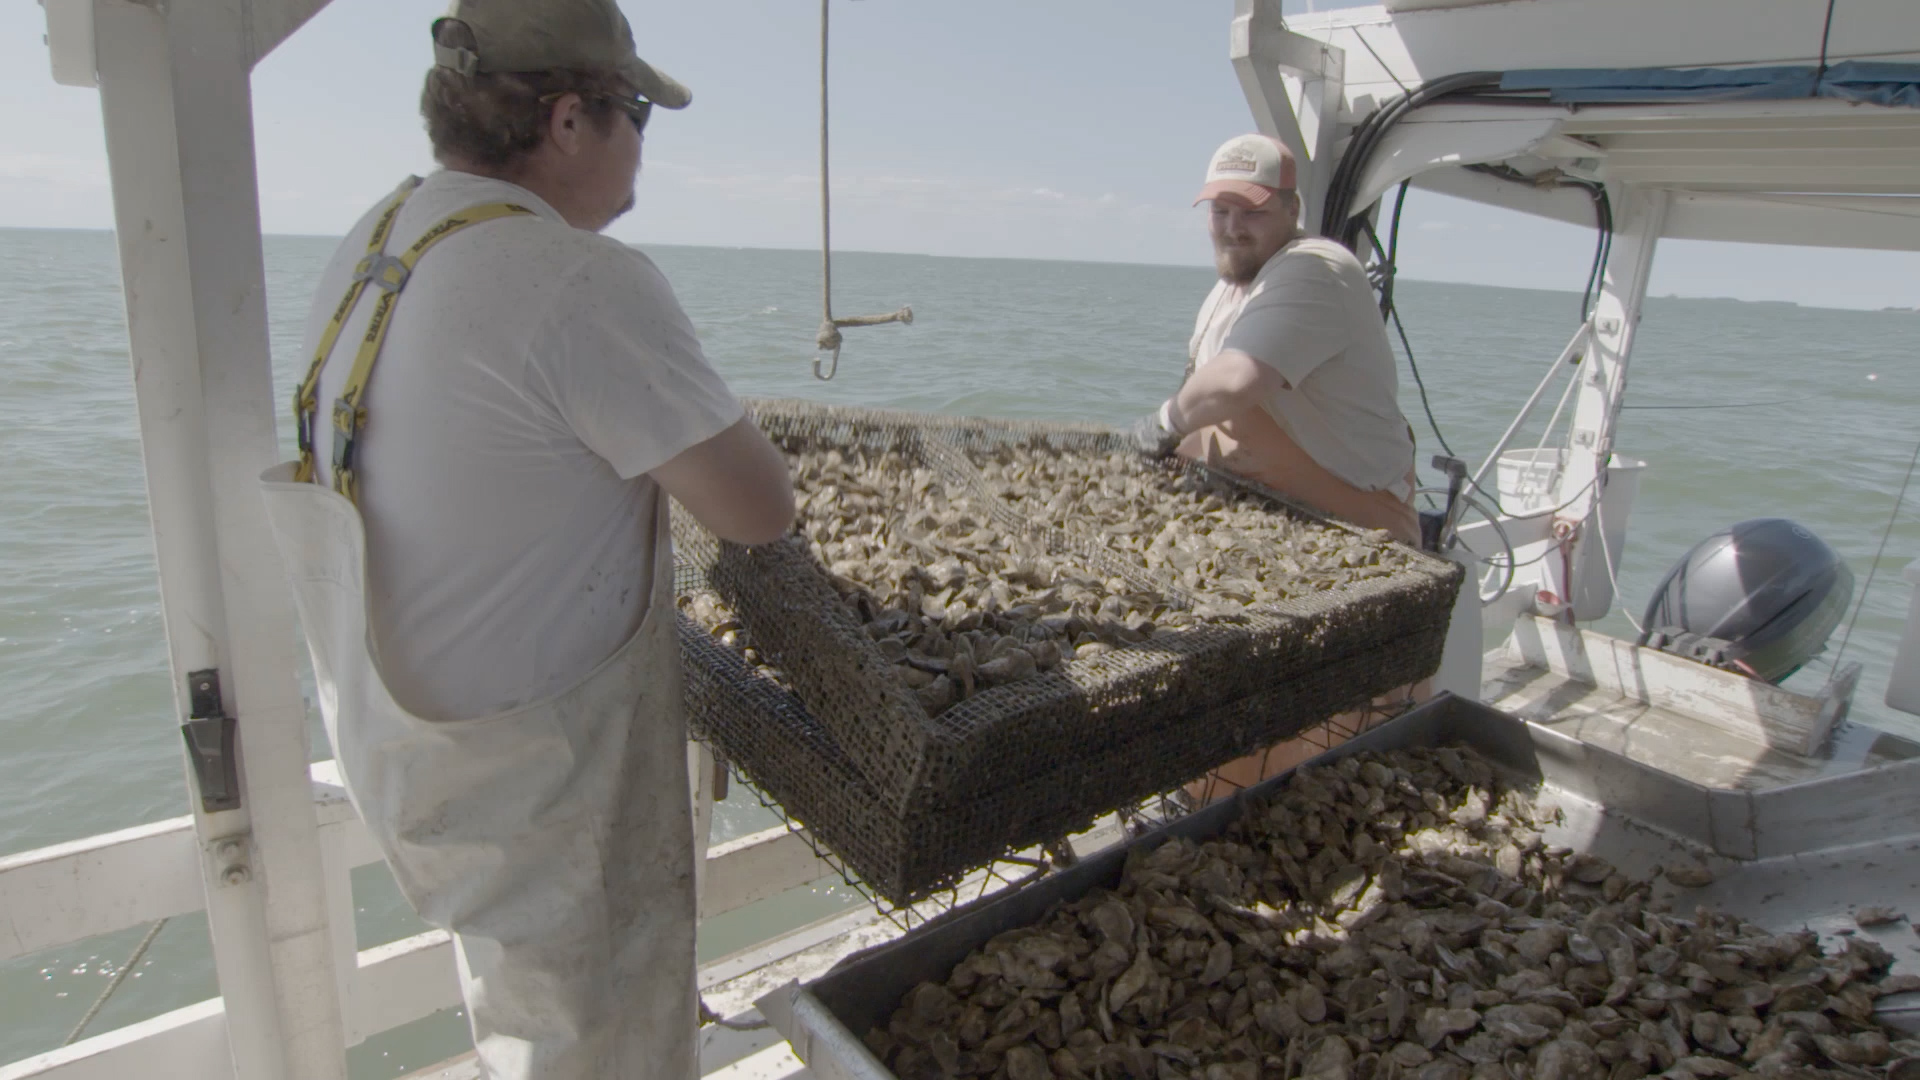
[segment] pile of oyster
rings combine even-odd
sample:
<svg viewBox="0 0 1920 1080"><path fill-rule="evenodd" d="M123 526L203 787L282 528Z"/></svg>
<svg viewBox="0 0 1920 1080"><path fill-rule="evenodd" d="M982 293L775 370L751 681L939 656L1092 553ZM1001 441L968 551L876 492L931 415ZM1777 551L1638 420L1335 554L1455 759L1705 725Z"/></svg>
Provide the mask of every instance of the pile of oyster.
<svg viewBox="0 0 1920 1080"><path fill-rule="evenodd" d="M677 607L745 661L786 689L794 689L782 671L772 666L752 639L750 632L734 610L716 593L705 589L681 593L676 599Z"/></svg>
<svg viewBox="0 0 1920 1080"><path fill-rule="evenodd" d="M903 1080L980 1076L1016 1080L1637 1080L1642 1077L1836 1076L1909 1080L1920 1074L1920 1042L1896 1041L1872 1022L1876 996L1920 987L1920 978L1886 975L1892 958L1874 942L1855 938L1838 955L1822 955L1811 932L1779 934L1706 909L1684 918L1601 859L1545 845L1540 826L1551 816L1522 792L1498 789L1488 765L1467 752L1446 749L1355 755L1298 774L1284 793L1211 843L1172 840L1132 857L1116 891L1096 890L1032 927L1003 933L958 965L944 983L921 983L867 1045ZM1702 866L1663 868L1674 879L1711 880Z"/></svg>
<svg viewBox="0 0 1920 1080"><path fill-rule="evenodd" d="M1220 480L1190 473L1175 474L1128 452L1094 456L1044 446L1016 444L972 454L991 491L1021 510L1049 522L1097 533L1109 546L1206 601L1211 606L1264 604L1390 575L1411 564L1411 553L1391 544L1387 533L1376 530L1360 536L1274 511L1263 501Z"/></svg>
<svg viewBox="0 0 1920 1080"><path fill-rule="evenodd" d="M1069 558L1048 554L1044 541L998 524L975 498L948 485L914 458L896 449L786 447L793 467L799 531L869 635L932 716L987 688L1025 679L1058 665L1192 627L1199 621L1172 596L1117 578L1102 578ZM762 662L738 619L715 597L682 599L682 608L754 663Z"/></svg>

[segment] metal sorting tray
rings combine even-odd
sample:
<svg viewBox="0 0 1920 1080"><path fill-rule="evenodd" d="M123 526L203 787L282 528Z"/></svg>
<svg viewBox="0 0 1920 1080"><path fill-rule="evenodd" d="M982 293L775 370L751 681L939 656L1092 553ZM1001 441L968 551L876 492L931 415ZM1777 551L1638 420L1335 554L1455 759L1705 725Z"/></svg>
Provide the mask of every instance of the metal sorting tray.
<svg viewBox="0 0 1920 1080"><path fill-rule="evenodd" d="M1857 930L1850 913L1871 903L1920 917L1920 759L1759 792L1708 789L1496 711L1483 704L1445 694L1307 763L1321 764L1360 751L1462 744L1483 754L1513 783L1539 784L1543 798L1564 809L1564 821L1546 831L1547 842L1601 855L1631 875L1649 876L1656 865L1679 856L1701 861L1715 870L1716 883L1699 889L1671 889L1676 911L1704 905L1731 912L1777 931L1806 927L1818 931L1823 949L1833 950L1847 933L1872 936L1895 956L1894 972L1920 972L1920 933L1908 922ZM1288 773L983 906L926 925L893 942L850 956L829 974L805 986L791 984L761 999L757 1005L821 1080L895 1080L863 1044L861 1035L887 1020L914 985L943 980L963 958L1003 931L1035 923L1057 904L1071 902L1094 888L1117 886L1128 852L1179 836L1199 841L1221 833L1240 815L1239 799L1263 794L1285 782ZM1920 1032L1920 993L1880 998L1878 1020L1889 1027Z"/></svg>

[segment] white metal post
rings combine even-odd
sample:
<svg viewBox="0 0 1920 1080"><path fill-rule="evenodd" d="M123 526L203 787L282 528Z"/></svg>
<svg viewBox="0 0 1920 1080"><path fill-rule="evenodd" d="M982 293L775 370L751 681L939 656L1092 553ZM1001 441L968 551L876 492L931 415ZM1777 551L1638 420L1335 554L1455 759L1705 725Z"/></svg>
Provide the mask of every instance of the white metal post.
<svg viewBox="0 0 1920 1080"><path fill-rule="evenodd" d="M249 1080L344 1080L344 1039L307 761L306 710L298 693L292 611L257 491L257 475L277 454L248 76L259 49L246 0L171 0L165 5L97 0L93 27L149 498L178 713L187 716L186 673L217 668L227 714L239 717L241 808L204 814L189 770L217 970L236 1076Z"/></svg>
<svg viewBox="0 0 1920 1080"><path fill-rule="evenodd" d="M1559 582L1562 600L1572 601L1573 586L1591 560L1604 560L1594 512L1604 493L1607 466L1614 449L1615 430L1628 379L1629 364L1658 240L1664 229L1671 192L1625 185L1611 192L1619 228L1609 259L1603 290L1593 313L1591 340L1576 396L1567 463L1559 482L1557 501L1572 503L1556 517L1569 523L1584 523L1574 545L1571 579ZM1596 619L1605 614L1605 607L1574 612L1577 618ZM1605 596L1611 604L1611 589L1592 594ZM1592 563L1600 574L1606 573L1603 564Z"/></svg>
<svg viewBox="0 0 1920 1080"><path fill-rule="evenodd" d="M1344 89L1345 53L1339 48L1285 29L1280 0L1236 0L1229 53L1259 131L1282 141L1295 155L1297 168L1296 188L1301 199L1303 227L1310 234L1317 235L1327 186L1332 173ZM1298 102L1288 90L1286 75L1298 80Z"/></svg>

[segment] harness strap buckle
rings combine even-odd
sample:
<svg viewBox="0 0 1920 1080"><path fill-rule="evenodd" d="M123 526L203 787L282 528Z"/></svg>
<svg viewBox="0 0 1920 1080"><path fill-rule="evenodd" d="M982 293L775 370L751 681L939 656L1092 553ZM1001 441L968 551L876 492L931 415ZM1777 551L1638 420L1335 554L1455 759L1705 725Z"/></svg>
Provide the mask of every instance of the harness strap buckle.
<svg viewBox="0 0 1920 1080"><path fill-rule="evenodd" d="M333 472L337 475L351 471L359 424L359 409L343 399L336 402L333 412L334 435L331 459Z"/></svg>
<svg viewBox="0 0 1920 1080"><path fill-rule="evenodd" d="M353 281L369 283L388 293L397 293L402 290L411 274L411 270L401 258L382 252L367 255L356 266L353 277Z"/></svg>

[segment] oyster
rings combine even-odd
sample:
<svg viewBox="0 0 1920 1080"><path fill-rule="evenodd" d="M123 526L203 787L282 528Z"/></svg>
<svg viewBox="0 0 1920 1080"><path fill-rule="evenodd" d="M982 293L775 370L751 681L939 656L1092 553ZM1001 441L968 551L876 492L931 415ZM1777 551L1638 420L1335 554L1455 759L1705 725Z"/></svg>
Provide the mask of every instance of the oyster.
<svg viewBox="0 0 1920 1080"><path fill-rule="evenodd" d="M1138 580L1102 576L1081 560L1051 553L1045 540L999 520L986 500L950 485L907 451L860 446L837 448L791 442L782 447L794 468L798 531L849 610L929 713L935 715L989 688L1034 677L1066 663L1192 628L1202 620L1183 601ZM731 646L746 641L740 621L713 598L682 598L682 608Z"/></svg>
<svg viewBox="0 0 1920 1080"><path fill-rule="evenodd" d="M1873 1024L1874 997L1912 988L1911 976L1888 976L1892 955L1862 937L1825 956L1811 933L1778 934L1706 907L1681 917L1603 860L1546 845L1542 835L1556 812L1498 784L1490 766L1469 752L1443 748L1354 755L1298 771L1281 793L1210 842L1168 839L1150 850L1135 848L1115 889L1096 889L1033 926L1005 932L958 966L945 982L922 984L867 1041L902 1080L966 1077L1148 1078L1284 1077L1293 1080L1637 1080L1660 1072L1672 1077L1842 1077L1920 1080L1920 1047Z"/></svg>
<svg viewBox="0 0 1920 1080"><path fill-rule="evenodd" d="M1385 532L1356 533L1277 511L1265 500L1221 478L1168 469L1129 452L1095 455L1063 452L1057 447L1027 442L972 452L989 492L1052 525L1080 532L1202 598L1206 610L1226 611L1275 602L1390 575L1412 564L1412 553L1391 543Z"/></svg>

